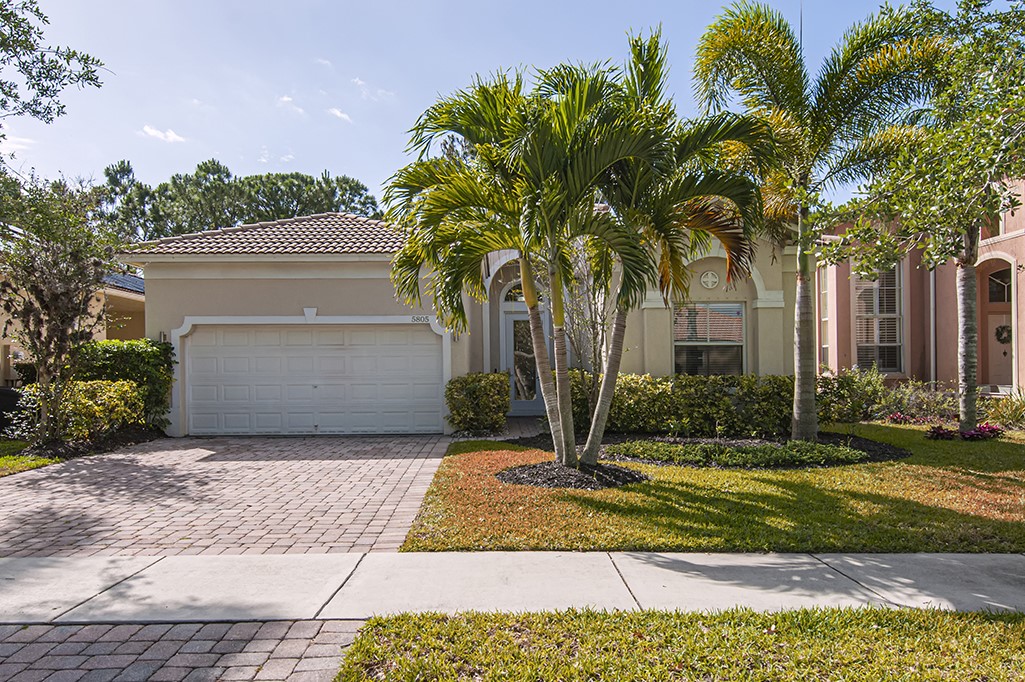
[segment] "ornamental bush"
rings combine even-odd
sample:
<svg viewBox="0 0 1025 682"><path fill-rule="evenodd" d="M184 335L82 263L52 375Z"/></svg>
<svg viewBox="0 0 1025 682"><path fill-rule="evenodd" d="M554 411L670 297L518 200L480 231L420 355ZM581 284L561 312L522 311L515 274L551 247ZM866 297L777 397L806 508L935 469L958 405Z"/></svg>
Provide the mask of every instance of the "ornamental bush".
<svg viewBox="0 0 1025 682"><path fill-rule="evenodd" d="M879 407L887 393L883 375L874 366L868 370L860 369L842 370L835 374L822 374L817 379L817 399L819 418L822 423L855 423L873 419L892 412L906 412L898 406L893 406L880 412Z"/></svg>
<svg viewBox="0 0 1025 682"><path fill-rule="evenodd" d="M868 460L868 453L846 446L798 441L740 446L735 446L724 443L673 443L657 441L632 441L606 447L609 453L627 457L660 461L675 464L700 467L749 468L769 468L802 467L853 464Z"/></svg>
<svg viewBox="0 0 1025 682"><path fill-rule="evenodd" d="M93 341L85 344L78 350L75 378L80 381L118 381L122 380L134 382L142 399L145 423L154 428L163 428L167 426L167 415L173 378L174 354L171 344L158 342L149 339Z"/></svg>
<svg viewBox="0 0 1025 682"><path fill-rule="evenodd" d="M74 379L78 381L129 381L134 382L143 401L143 412L146 424L154 428L165 428L168 423L166 415L170 405L170 392L173 381L174 353L171 344L145 339L92 341L82 344L76 351ZM36 368L32 362L23 361L15 364L15 369L26 386L36 382Z"/></svg>
<svg viewBox="0 0 1025 682"><path fill-rule="evenodd" d="M509 375L505 373L471 373L451 379L445 388L445 399L449 414L447 418L454 430L474 434L483 434L501 432L505 427L507 414L510 408L510 394Z"/></svg>
<svg viewBox="0 0 1025 682"><path fill-rule="evenodd" d="M128 381L72 381L64 394L64 422L59 426L63 439L75 441L96 439L125 427L144 424L144 404L141 393L134 382ZM35 383L21 389L20 409L12 418L12 423L5 435L12 438L35 441L39 416L39 397L40 387Z"/></svg>
<svg viewBox="0 0 1025 682"><path fill-rule="evenodd" d="M789 432L792 410L793 378L785 376L699 376L681 375L659 378L648 375L622 374L618 379L609 417L607 431L614 433L662 433L694 437L773 437ZM571 374L575 423L579 429L587 429L590 417L582 373L575 372Z"/></svg>

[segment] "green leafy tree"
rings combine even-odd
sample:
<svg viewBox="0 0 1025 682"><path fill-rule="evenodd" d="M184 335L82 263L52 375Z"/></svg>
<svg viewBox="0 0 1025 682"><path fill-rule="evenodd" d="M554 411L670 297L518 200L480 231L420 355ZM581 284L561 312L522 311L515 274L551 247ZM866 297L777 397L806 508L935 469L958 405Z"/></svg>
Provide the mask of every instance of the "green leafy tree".
<svg viewBox="0 0 1025 682"><path fill-rule="evenodd" d="M119 161L105 169L104 201L100 214L103 221L127 241L146 240L223 227L329 212L349 212L372 217L379 215L377 202L363 183L347 176L332 176L326 171L317 177L299 173L275 173L238 177L223 164L212 159L199 164L193 173L176 175L155 187L139 182L129 161Z"/></svg>
<svg viewBox="0 0 1025 682"><path fill-rule="evenodd" d="M944 50L944 41L911 10L885 8L848 30L813 77L809 74L799 37L780 12L766 5L742 1L730 6L704 33L698 45L695 75L697 93L707 111L721 111L737 101L751 115L759 117L772 126L778 151L778 162L761 174L767 227L780 243L797 246L795 344L795 382L793 438L810 440L817 438L815 325L813 299L814 249L818 235L811 222L818 197L832 187L858 181L885 167L888 160L921 135L918 105L934 91L934 66Z"/></svg>
<svg viewBox="0 0 1025 682"><path fill-rule="evenodd" d="M61 440L76 353L83 343L89 341L103 322L103 307L100 295L104 278L115 266L116 241L103 231L97 229L89 217L95 206L95 193L83 187L73 187L63 182L46 183L34 180L21 184L8 179L4 183L4 199L0 204L0 220L11 229L0 257L0 306L5 314L3 336L14 339L30 356L35 366L40 411L35 438L39 443Z"/></svg>
<svg viewBox="0 0 1025 682"><path fill-rule="evenodd" d="M50 22L35 0L0 0L0 142L6 137L2 124L3 120L12 117L27 116L48 123L65 113L65 105L58 100L61 92L69 87L100 87L98 71L102 64L97 58L67 47L47 45L42 28ZM0 155L0 167L5 166L5 158Z"/></svg>
<svg viewBox="0 0 1025 682"><path fill-rule="evenodd" d="M905 147L866 189L867 198L854 203L848 212L859 221L827 249L830 260L851 259L856 270L867 276L892 265L914 248L922 251L923 265L931 270L950 260L955 263L958 310L958 365L960 429L968 430L977 426L977 355L978 343L976 265L983 230L998 225L1001 214L1021 206L1010 180L1025 177L1025 4L1019 1L994 12L985 0L963 0L953 16L924 3L916 6L921 17L954 46L939 68L945 88L933 99L930 117L933 124L917 144Z"/></svg>

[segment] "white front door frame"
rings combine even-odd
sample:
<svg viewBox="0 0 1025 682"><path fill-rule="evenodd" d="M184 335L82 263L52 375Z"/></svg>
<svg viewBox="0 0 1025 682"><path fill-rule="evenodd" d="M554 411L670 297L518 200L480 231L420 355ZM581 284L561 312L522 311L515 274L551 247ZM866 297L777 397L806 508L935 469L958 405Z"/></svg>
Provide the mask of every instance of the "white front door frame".
<svg viewBox="0 0 1025 682"><path fill-rule="evenodd" d="M443 387L452 379L452 335L431 315L375 315L341 316L317 316L317 308L303 308L303 315L289 316L185 316L181 326L171 331L170 339L177 361L174 366L167 434L176 438L186 435L187 393L183 384L184 364L187 360L186 348L189 336L197 325L292 325L373 325L428 324L435 333L442 337L442 375ZM447 418L447 409L443 413Z"/></svg>

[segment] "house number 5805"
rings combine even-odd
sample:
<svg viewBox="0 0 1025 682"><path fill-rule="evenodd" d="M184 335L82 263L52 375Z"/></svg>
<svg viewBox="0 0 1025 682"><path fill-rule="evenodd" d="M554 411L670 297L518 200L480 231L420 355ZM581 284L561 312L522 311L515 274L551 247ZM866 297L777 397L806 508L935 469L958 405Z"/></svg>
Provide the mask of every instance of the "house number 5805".
<svg viewBox="0 0 1025 682"><path fill-rule="evenodd" d="M430 323L430 317L426 315L415 315L411 317L411 323Z"/></svg>

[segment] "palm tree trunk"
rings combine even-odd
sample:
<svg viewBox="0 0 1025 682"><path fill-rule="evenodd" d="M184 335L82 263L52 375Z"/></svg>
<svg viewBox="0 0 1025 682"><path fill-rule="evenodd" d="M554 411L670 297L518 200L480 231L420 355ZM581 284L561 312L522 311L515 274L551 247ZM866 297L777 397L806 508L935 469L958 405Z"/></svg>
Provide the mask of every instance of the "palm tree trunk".
<svg viewBox="0 0 1025 682"><path fill-rule="evenodd" d="M562 279L557 270L550 274L555 363L555 379L557 400L561 427L561 436L563 443L563 456L560 462L567 466L577 466L577 457L574 426L573 422L571 384L568 372L568 360L565 323L564 289Z"/></svg>
<svg viewBox="0 0 1025 682"><path fill-rule="evenodd" d="M813 297L814 289L812 260L805 242L804 225L808 216L808 208L802 206L798 214L798 245L796 287L794 351L795 380L791 439L813 441L818 437L818 424L816 402L816 363L814 301Z"/></svg>
<svg viewBox="0 0 1025 682"><path fill-rule="evenodd" d="M528 309L528 317L538 378L555 449L556 461L563 462L565 458L565 450L560 413L558 406L557 394L545 338L545 333L540 314L538 296L532 268L526 257L521 254L519 261L521 277L521 284Z"/></svg>
<svg viewBox="0 0 1025 682"><path fill-rule="evenodd" d="M593 465L597 464L599 451L610 411L622 358L628 312L625 307L617 307L615 314L608 353L596 406L594 410L588 437L581 459L582 464Z"/></svg>
<svg viewBox="0 0 1025 682"><path fill-rule="evenodd" d="M962 258L957 263L956 281L958 318L958 372L959 394L959 427L962 432L974 429L977 425L977 364L978 342L977 303L977 280L975 263L977 259L977 228L969 228L965 238L965 251Z"/></svg>

